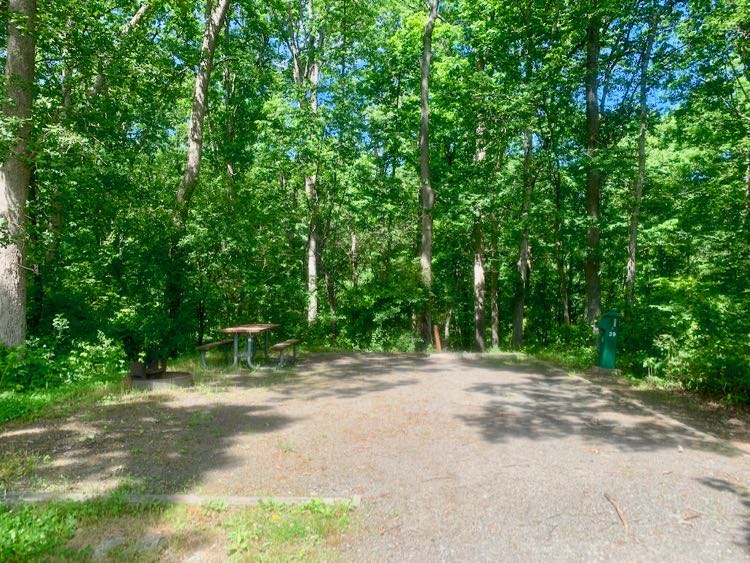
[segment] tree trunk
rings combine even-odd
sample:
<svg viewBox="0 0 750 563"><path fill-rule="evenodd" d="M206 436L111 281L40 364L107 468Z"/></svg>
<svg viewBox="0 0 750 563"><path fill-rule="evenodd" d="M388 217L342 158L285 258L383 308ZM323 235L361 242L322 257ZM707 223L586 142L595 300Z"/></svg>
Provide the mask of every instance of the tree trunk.
<svg viewBox="0 0 750 563"><path fill-rule="evenodd" d="M634 203L630 221L627 268L626 273L626 316L630 317L633 310L635 299L635 292L637 249L637 242L639 223L639 217L643 191L646 178L646 142L648 122L648 74L652 50L656 35L659 19L659 8L654 6L652 19L640 63L640 82L639 86L640 94L640 128L638 142L638 175L634 192Z"/></svg>
<svg viewBox="0 0 750 563"><path fill-rule="evenodd" d="M485 352L485 310L484 306L485 294L485 278L483 241L481 223L481 217L476 219L473 231L474 265L473 272L474 300L475 345L480 352Z"/></svg>
<svg viewBox="0 0 750 563"><path fill-rule="evenodd" d="M358 252L358 241L356 232L350 222L350 236L351 240L350 251L351 277L353 287L357 289L359 282L359 275Z"/></svg>
<svg viewBox="0 0 750 563"><path fill-rule="evenodd" d="M491 344L493 348L499 348L499 319L498 286L498 281L499 275L496 264L493 263L490 270L490 283L491 305Z"/></svg>
<svg viewBox="0 0 750 563"><path fill-rule="evenodd" d="M485 263L483 226L481 213L477 211L472 235L474 254L473 284L474 290L474 313L475 335L475 345L480 352L485 352ZM476 139L475 166L480 176L479 181L480 185L484 185L485 180L483 172L483 166L487 153L487 147L484 141L485 125L483 120L480 116L476 130ZM481 59L477 65L480 70L485 66Z"/></svg>
<svg viewBox="0 0 750 563"><path fill-rule="evenodd" d="M491 330L491 344L493 348L499 348L499 324L500 320L499 311L499 280L498 231L498 222L495 197L493 191L491 200L493 209L490 216L491 239L490 244L490 286Z"/></svg>
<svg viewBox="0 0 750 563"><path fill-rule="evenodd" d="M32 125L33 86L35 66L35 44L36 0L9 0L7 8L9 16L5 74L7 89L3 110L5 117L13 122L16 128L14 141L0 167L0 216L10 238L8 244L0 245L0 343L9 346L23 344L26 334L25 232L26 208L31 172L29 147Z"/></svg>
<svg viewBox="0 0 750 563"><path fill-rule="evenodd" d="M327 297L329 309L329 314L331 318L331 329L334 336L337 334L336 307L335 287L333 278L324 261L321 258L321 265L323 272L327 293Z"/></svg>
<svg viewBox="0 0 750 563"><path fill-rule="evenodd" d="M562 181L558 163L557 162L554 174L555 200L555 259L560 288L560 294L563 318L563 323L566 327L570 325L569 301L567 285L567 277L562 246L561 226L562 210Z"/></svg>
<svg viewBox="0 0 750 563"><path fill-rule="evenodd" d="M598 6L595 2L593 15L590 16L587 27L586 69L586 99L587 149L588 164L586 174L586 207L588 218L588 224L586 240L586 260L584 265L586 302L585 317L588 322L592 322L600 316L601 308L600 271L600 230L599 219L600 211L601 173L597 159L598 155L600 120L598 97L598 85L601 17L598 11Z"/></svg>
<svg viewBox="0 0 750 563"><path fill-rule="evenodd" d="M628 319L632 313L635 302L635 285L636 263L638 248L638 225L644 186L646 182L646 136L648 132L648 68L651 63L651 56L661 13L658 7L654 6L652 19L641 58L640 94L641 126L638 138L638 178L635 184L635 192L633 196L633 211L630 217L630 238L628 242L628 259L627 272L625 280L625 291L626 303L625 314Z"/></svg>
<svg viewBox="0 0 750 563"><path fill-rule="evenodd" d="M232 73L228 64L224 65L223 78L226 117L225 124L225 163L227 194L230 201L234 201L234 183L235 171L233 159L233 154L235 138L235 126L234 121L236 109L234 103L236 88L236 75ZM230 45L230 25L225 26L225 44L228 52Z"/></svg>
<svg viewBox="0 0 750 563"><path fill-rule="evenodd" d="M421 86L420 90L421 108L421 122L419 134L420 170L421 239L419 252L422 282L427 294L421 320L421 329L425 346L429 346L432 340L431 300L432 282L432 259L433 213L435 195L431 182L430 158L429 149L429 83L432 54L432 37L434 28L438 15L440 0L432 0L423 36L423 52L421 60Z"/></svg>
<svg viewBox="0 0 750 563"><path fill-rule="evenodd" d="M315 36L311 30L301 43L297 33L300 21L294 19L291 1L287 6L287 21L288 31L287 46L290 50L294 82L301 87L309 86L310 96L309 106L311 114L315 116L318 110L318 86L320 70L320 52L323 47L325 35L322 26ZM307 319L310 324L317 320L318 312L318 255L320 251L319 202L316 172L309 170L306 174L304 182L309 215L308 234L306 251L307 267L307 292L308 296ZM307 0L307 25L302 28L314 28L316 16L312 0ZM300 108L307 106L307 98L303 95L299 101ZM303 51L307 59L303 61Z"/></svg>
<svg viewBox="0 0 750 563"><path fill-rule="evenodd" d="M176 192L176 203L173 219L176 228L173 232L169 244L169 269L165 288L168 317L170 321L162 352L171 355L177 352L180 335L185 329L184 323L183 298L187 261L185 251L180 245L190 201L199 177L203 139L203 127L208 105L208 94L210 74L217 40L228 10L229 0L218 0L214 8L212 0L207 0L206 7L205 27L201 50L199 66L196 76L188 141L186 164L181 181Z"/></svg>
<svg viewBox="0 0 750 563"><path fill-rule="evenodd" d="M310 214L307 255L308 269L308 309L307 313L308 323L313 323L317 320L318 310L317 279L318 275L317 268L317 261L319 241L318 208L317 175L313 173L305 176L305 190ZM312 63L308 78L311 90L310 95L310 109L313 115L317 114L318 106L318 100L317 89L319 77L319 63L316 59Z"/></svg>
<svg viewBox="0 0 750 563"><path fill-rule="evenodd" d="M451 322L454 309L450 308L447 313L444 325L443 344L444 349L446 350L448 349L451 332Z"/></svg>
<svg viewBox="0 0 750 563"><path fill-rule="evenodd" d="M525 299L530 270L529 217L534 181L532 174L533 142L533 134L530 128L524 132L524 158L523 173L524 195L520 224L521 228L521 239L519 247L519 258L517 264L519 276L516 283L516 288L513 303L513 324L512 345L515 349L521 347L523 340L523 330Z"/></svg>
<svg viewBox="0 0 750 563"><path fill-rule="evenodd" d="M199 68L196 75L188 140L187 161L176 195L175 223L179 224L183 223L186 217L190 200L197 184L200 170L203 139L203 127L208 105L208 94L210 75L212 69L215 49L218 36L226 18L229 4L229 0L218 0L212 10L212 0L207 0L205 29L201 49Z"/></svg>

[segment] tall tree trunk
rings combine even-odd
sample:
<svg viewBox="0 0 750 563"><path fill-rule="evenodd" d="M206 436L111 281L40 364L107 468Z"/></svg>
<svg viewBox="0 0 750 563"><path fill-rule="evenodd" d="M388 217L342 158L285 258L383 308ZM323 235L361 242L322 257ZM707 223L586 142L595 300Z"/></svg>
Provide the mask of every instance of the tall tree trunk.
<svg viewBox="0 0 750 563"><path fill-rule="evenodd" d="M217 0L216 5L212 8L213 0L207 0L205 29L201 49L199 66L196 76L188 141L187 162L176 195L175 221L179 224L183 223L186 217L190 200L197 184L200 170L203 139L203 127L208 105L208 94L210 75L212 69L215 49L218 36L226 18L229 4L229 0Z"/></svg>
<svg viewBox="0 0 750 563"><path fill-rule="evenodd" d="M325 261L323 261L321 256L321 269L322 267L327 293L327 299L328 303L332 334L335 336L337 333L336 308L336 304L335 287L333 277L326 265Z"/></svg>
<svg viewBox="0 0 750 563"><path fill-rule="evenodd" d="M484 304L485 296L485 279L483 237L482 238L481 216L475 220L473 231L474 265L473 272L474 306L475 344L480 353L485 351L485 308Z"/></svg>
<svg viewBox="0 0 750 563"><path fill-rule="evenodd" d="M305 191L310 212L307 254L308 309L307 314L308 323L315 323L318 313L317 271L320 233L319 232L319 220L318 213L319 205L317 187L317 174L313 172L305 177ZM310 109L313 115L317 114L318 106L318 98L317 89L319 77L319 61L313 60L309 74L310 94Z"/></svg>
<svg viewBox="0 0 750 563"><path fill-rule="evenodd" d="M530 270L529 219L534 180L532 173L533 143L533 134L530 128L524 132L524 158L523 173L524 195L520 224L521 228L521 239L519 247L519 258L517 264L519 276L517 280L513 303L513 323L512 346L519 349L523 342L523 329L525 302Z"/></svg>
<svg viewBox="0 0 750 563"><path fill-rule="evenodd" d="M498 281L499 275L497 265L493 263L490 270L490 285L491 307L491 346L494 348L498 348L500 344L499 337L499 324Z"/></svg>
<svg viewBox="0 0 750 563"><path fill-rule="evenodd" d="M359 268L358 245L358 241L356 231L350 219L349 227L351 244L350 245L350 253L351 275L352 286L357 289L359 282Z"/></svg>
<svg viewBox="0 0 750 563"><path fill-rule="evenodd" d="M432 250L433 228L433 211L435 200L435 195L431 182L429 143L429 83L432 54L432 36L438 15L440 0L432 0L423 36L423 52L421 60L421 86L420 90L421 108L421 122L419 134L420 170L421 239L419 252L422 282L427 294L421 320L422 337L426 346L430 345L432 341L431 297L432 285Z"/></svg>
<svg viewBox="0 0 750 563"><path fill-rule="evenodd" d="M450 308L447 313L444 324L443 341L443 347L446 351L448 348L450 339L451 331L451 324L453 312L453 308Z"/></svg>
<svg viewBox="0 0 750 563"><path fill-rule="evenodd" d="M630 317L633 310L635 299L635 293L637 249L637 242L639 223L639 217L643 191L646 178L646 142L648 123L648 75L651 56L659 22L660 9L656 5L653 9L653 15L640 63L639 99L640 111L640 128L638 142L638 175L634 192L634 202L630 221L627 268L626 273L626 317Z"/></svg>
<svg viewBox="0 0 750 563"><path fill-rule="evenodd" d="M500 320L499 311L499 280L498 231L498 219L496 213L496 203L493 196L492 200L493 206L493 210L490 217L491 233L490 253L491 257L490 262L490 297L491 319L491 344L493 348L498 348L500 344L499 333L499 324Z"/></svg>
<svg viewBox="0 0 750 563"><path fill-rule="evenodd" d="M236 75L232 73L228 64L225 64L223 72L223 79L226 117L225 124L225 165L227 192L228 197L230 201L234 201L234 181L235 171L233 159L233 154L235 138L235 126L234 121L236 110L234 103L236 87ZM225 26L225 44L228 52L230 45L230 25Z"/></svg>
<svg viewBox="0 0 750 563"><path fill-rule="evenodd" d="M0 246L0 343L10 347L24 343L26 332L25 228L26 209L31 173L29 143L32 129L31 125L35 63L36 0L8 0L8 32L5 75L7 90L3 110L5 117L12 121L16 128L14 141L0 167L0 217L5 224L10 240L8 244Z"/></svg>
<svg viewBox="0 0 750 563"><path fill-rule="evenodd" d="M473 279L474 297L474 309L475 343L477 349L481 352L485 352L485 262L483 224L483 218L481 213L477 212L472 235L474 254ZM487 152L487 147L484 141L485 126L482 118L480 116L476 131L477 142L476 140L475 166L480 175L479 181L480 185L484 185L485 180L483 172L483 167ZM484 67L482 60L478 64L479 70Z"/></svg>
<svg viewBox="0 0 750 563"><path fill-rule="evenodd" d="M559 282L560 290L560 295L564 325L569 327L570 321L569 302L566 271L562 245L561 227L562 209L562 180L558 162L556 164L553 178L555 190L555 223L554 227L555 231L555 259Z"/></svg>
<svg viewBox="0 0 750 563"><path fill-rule="evenodd" d="M216 43L228 11L229 0L218 0L214 7L212 0L207 0L206 7L205 27L198 70L196 75L185 169L176 193L176 203L173 218L175 226L169 245L169 265L165 290L169 321L169 332L163 345L166 349L159 352L171 354L177 353L179 336L185 329L182 321L184 316L183 299L187 261L184 251L179 244L183 234L191 197L197 185L200 170L203 139L203 127L208 105L208 94L210 75L212 69Z"/></svg>
<svg viewBox="0 0 750 563"><path fill-rule="evenodd" d="M318 110L318 86L320 70L320 57L325 37L324 29L320 26L316 36L311 32L300 42L297 31L299 27L299 19L294 19L292 2L287 4L287 20L288 32L287 43L292 59L293 80L301 88L309 87L310 96L309 107L311 114L315 116ZM308 170L304 182L309 216L308 233L306 250L307 272L307 292L308 296L307 315L308 323L315 323L318 315L318 292L317 288L320 245L319 206L317 175L316 170ZM308 0L306 4L308 25L302 27L314 28L316 16L313 0ZM301 109L307 105L307 99L303 95L299 101ZM304 62L303 52L306 56Z"/></svg>
<svg viewBox="0 0 750 563"><path fill-rule="evenodd" d="M586 239L586 258L584 267L586 303L585 317L591 323L599 317L601 309L600 270L600 227L599 223L601 184L601 172L597 161L599 144L600 116L598 98L598 90L601 16L599 12L598 2L595 2L587 27L586 58L586 98L587 150L588 164L586 174L586 207L588 218L588 225Z"/></svg>

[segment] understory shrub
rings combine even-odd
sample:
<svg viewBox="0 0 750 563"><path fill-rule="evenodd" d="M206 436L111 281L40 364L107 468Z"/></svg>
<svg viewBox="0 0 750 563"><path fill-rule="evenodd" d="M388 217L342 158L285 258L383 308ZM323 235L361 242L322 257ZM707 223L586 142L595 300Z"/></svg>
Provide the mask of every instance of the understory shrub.
<svg viewBox="0 0 750 563"><path fill-rule="evenodd" d="M11 348L0 347L0 391L30 391L52 388L84 382L104 382L113 380L121 373L125 365L125 356L121 346L99 331L95 342L74 341L68 350L62 349L59 343L51 340L32 339L22 346Z"/></svg>
<svg viewBox="0 0 750 563"><path fill-rule="evenodd" d="M113 382L121 377L125 366L125 356L122 347L100 332L95 341L91 342L77 340L67 344L61 339L30 339L24 345L12 348L0 347L0 424L39 410L77 390Z"/></svg>

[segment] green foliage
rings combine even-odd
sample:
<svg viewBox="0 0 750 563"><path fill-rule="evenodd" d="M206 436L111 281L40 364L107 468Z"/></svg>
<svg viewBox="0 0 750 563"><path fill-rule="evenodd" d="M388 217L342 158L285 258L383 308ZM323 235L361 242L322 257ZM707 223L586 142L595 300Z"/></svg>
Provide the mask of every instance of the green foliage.
<svg viewBox="0 0 750 563"><path fill-rule="evenodd" d="M121 348L99 331L96 342L73 341L68 351L60 347L59 343L39 339L31 340L24 346L9 349L0 346L0 391L33 391L83 383L103 383L113 381L122 374L124 366L124 354Z"/></svg>
<svg viewBox="0 0 750 563"><path fill-rule="evenodd" d="M750 65L747 5L728 1L602 3L599 155L592 162L587 147L584 91L588 4L560 3L552 17L544 3L477 0L443 3L434 36L430 88L430 169L435 192L432 294L425 293L415 257L420 237L418 151L420 60L426 13L421 3L320 1L307 11L302 4L233 2L211 75L200 178L184 226L174 224L175 190L185 163L184 146L204 23L202 2L157 2L139 24L125 32L138 3L109 0L48 2L40 12L33 129L34 171L28 206L29 343L15 351L0 350L0 420L36 409L55 388L109 381L129 361L191 352L199 340L213 338L222 326L250 322L279 322L278 338L301 337L309 347L366 350L413 350L422 346L415 331L418 313L430 302L434 322L449 329L451 349L474 348L474 232L479 231L485 268L487 325L496 298L501 346L509 345L515 299L524 293L524 346L583 365L591 360L592 334L584 318L586 238L590 222L585 211L586 169L595 163L602 171L600 271L602 306L627 313L619 350L620 364L636 376L662 378L736 401L749 401L750 325L750 197L747 186ZM648 72L646 174L639 218L636 280L632 308L624 284L641 123L637 94L640 68L656 9L660 16ZM318 235L317 321L307 323L307 242L314 227ZM320 83L293 77L289 40L298 39L301 68L320 62ZM528 236L531 272L527 285L519 282L519 247ZM14 123L0 121L0 150L11 141ZM567 293L569 325L565 322L562 289ZM305 193L313 173L316 193ZM527 131L534 145L524 154ZM309 103L315 91L318 111Z"/></svg>
<svg viewBox="0 0 750 563"><path fill-rule="evenodd" d="M70 502L55 502L36 505L28 504L11 507L0 504L0 558L4 561L23 561L53 558L58 559L79 558L86 555L91 549L78 553L66 548L66 544L73 536L77 528L83 524L105 518L110 518L130 514L134 515L160 509L157 505L126 504L120 497L115 495L109 498L78 503Z"/></svg>
<svg viewBox="0 0 750 563"><path fill-rule="evenodd" d="M22 506L14 509L0 508L0 558L9 561L21 561L47 554L55 549L60 547L73 535L77 522L76 517L68 510L54 505L43 509L33 506Z"/></svg>
<svg viewBox="0 0 750 563"><path fill-rule="evenodd" d="M318 546L331 537L344 532L350 526L350 513L353 507L347 503L330 505L318 500L313 500L308 503L294 506L288 506L269 501L262 503L256 511L241 514L229 523L230 554L235 554L245 558L256 560L305 560L311 557Z"/></svg>

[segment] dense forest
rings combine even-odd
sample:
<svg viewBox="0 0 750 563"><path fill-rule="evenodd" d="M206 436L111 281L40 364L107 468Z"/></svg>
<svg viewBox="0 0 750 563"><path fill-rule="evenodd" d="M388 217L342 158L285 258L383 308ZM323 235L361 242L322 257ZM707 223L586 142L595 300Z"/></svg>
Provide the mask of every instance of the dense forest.
<svg viewBox="0 0 750 563"><path fill-rule="evenodd" d="M364 350L416 350L432 345L434 324L449 350L504 348L589 350L595 340L591 325L608 309L621 311L620 365L635 375L659 377L740 402L750 398L750 4L745 0L515 0L204 0L6 0L2 2L5 90L0 141L0 342L0 385L33 386L78 377L129 357L184 354L229 323L273 321L311 346Z"/></svg>

